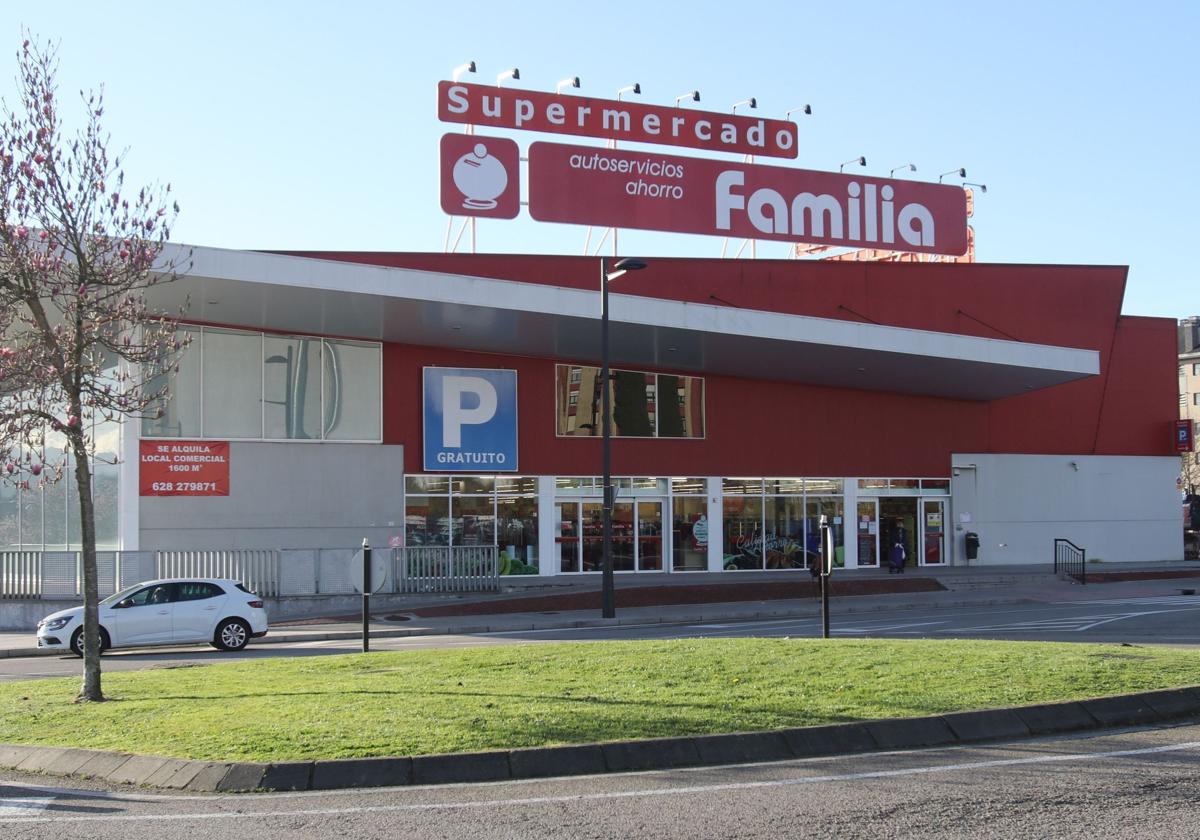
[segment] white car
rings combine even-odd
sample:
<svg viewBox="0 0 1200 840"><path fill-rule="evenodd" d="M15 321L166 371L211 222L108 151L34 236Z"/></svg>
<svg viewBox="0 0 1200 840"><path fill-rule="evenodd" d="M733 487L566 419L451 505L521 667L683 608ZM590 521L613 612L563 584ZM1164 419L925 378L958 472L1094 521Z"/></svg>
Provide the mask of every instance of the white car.
<svg viewBox="0 0 1200 840"><path fill-rule="evenodd" d="M265 636L269 628L263 600L236 581L223 579L198 579L182 578L143 582L102 600L99 605L101 651L121 647L206 642L221 650L234 651L244 648L250 639ZM37 624L37 641L39 649L68 650L82 657L83 606L52 613Z"/></svg>

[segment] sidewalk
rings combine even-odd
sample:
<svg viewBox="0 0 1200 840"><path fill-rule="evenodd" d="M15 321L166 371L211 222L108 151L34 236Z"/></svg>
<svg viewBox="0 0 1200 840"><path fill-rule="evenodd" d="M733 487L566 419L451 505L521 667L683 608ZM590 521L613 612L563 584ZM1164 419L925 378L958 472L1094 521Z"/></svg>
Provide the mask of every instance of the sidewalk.
<svg viewBox="0 0 1200 840"><path fill-rule="evenodd" d="M821 602L815 597L663 604L633 605L654 586L620 578L616 590L617 618L601 619L598 607L553 609L554 603L569 605L581 596L587 600L597 595L598 580L588 579L553 594L531 590L467 596L415 596L411 609L390 609L373 614L370 627L373 638L388 638L433 635L457 635L604 626L721 621L744 621L788 617L818 617ZM1046 603L1176 595L1181 588L1200 587L1200 568L1195 563L1152 566L1105 564L1103 572L1172 572L1180 577L1098 583L1084 586L1056 580L1050 575L1028 570L1015 572L999 567L937 570L936 574L909 573L908 580L936 578L946 588L936 591L907 591L884 594L837 595L838 589L849 590L849 577L834 581L830 608L833 615L865 614L885 609L931 610L1027 603ZM359 638L362 620L345 615L273 623L268 637L253 641L254 645ZM0 633L0 658L64 654L37 650L34 629L26 633ZM746 582L727 585L732 593L746 586ZM859 581L875 580L880 576L862 576ZM696 581L692 584L712 585L712 581ZM526 610L526 604L544 602Z"/></svg>

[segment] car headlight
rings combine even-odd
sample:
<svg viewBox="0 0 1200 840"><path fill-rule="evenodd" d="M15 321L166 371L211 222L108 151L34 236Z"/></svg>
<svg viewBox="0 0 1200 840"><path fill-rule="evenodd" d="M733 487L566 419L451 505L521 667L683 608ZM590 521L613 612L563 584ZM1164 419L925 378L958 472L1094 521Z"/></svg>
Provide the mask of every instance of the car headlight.
<svg viewBox="0 0 1200 840"><path fill-rule="evenodd" d="M51 631L59 630L66 626L73 619L70 617L63 617L50 620L45 620L38 625L40 629Z"/></svg>

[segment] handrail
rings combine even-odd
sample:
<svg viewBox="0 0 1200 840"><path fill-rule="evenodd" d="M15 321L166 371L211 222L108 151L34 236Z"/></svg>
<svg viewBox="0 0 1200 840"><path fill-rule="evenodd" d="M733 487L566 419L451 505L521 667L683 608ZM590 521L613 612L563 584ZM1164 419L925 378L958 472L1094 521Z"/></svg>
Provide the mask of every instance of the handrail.
<svg viewBox="0 0 1200 840"><path fill-rule="evenodd" d="M1081 585L1086 585L1086 549L1079 547L1069 540L1064 538L1055 538L1054 543L1054 571L1056 575L1060 573L1077 579Z"/></svg>

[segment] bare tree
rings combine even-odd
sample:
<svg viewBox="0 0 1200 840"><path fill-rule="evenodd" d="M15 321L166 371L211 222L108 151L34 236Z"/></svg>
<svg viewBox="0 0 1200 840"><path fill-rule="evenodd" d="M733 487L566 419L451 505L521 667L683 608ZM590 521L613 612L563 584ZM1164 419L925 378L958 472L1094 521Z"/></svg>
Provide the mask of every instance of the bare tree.
<svg viewBox="0 0 1200 840"><path fill-rule="evenodd" d="M1200 494L1200 452L1181 453L1181 484L1184 492L1190 495Z"/></svg>
<svg viewBox="0 0 1200 840"><path fill-rule="evenodd" d="M175 266L158 264L179 206L166 204L171 187L125 188L121 154L108 155L109 138L102 128L103 93L81 93L83 109L78 129L64 136L56 85L56 48L26 40L18 51L18 102L4 101L0 127L0 477L27 489L63 478L72 462L79 509L84 601L84 672L79 701L101 701L95 513L92 493L93 423L141 417L165 396L166 374L176 367L180 345L173 320L147 306L145 290L175 277Z"/></svg>

